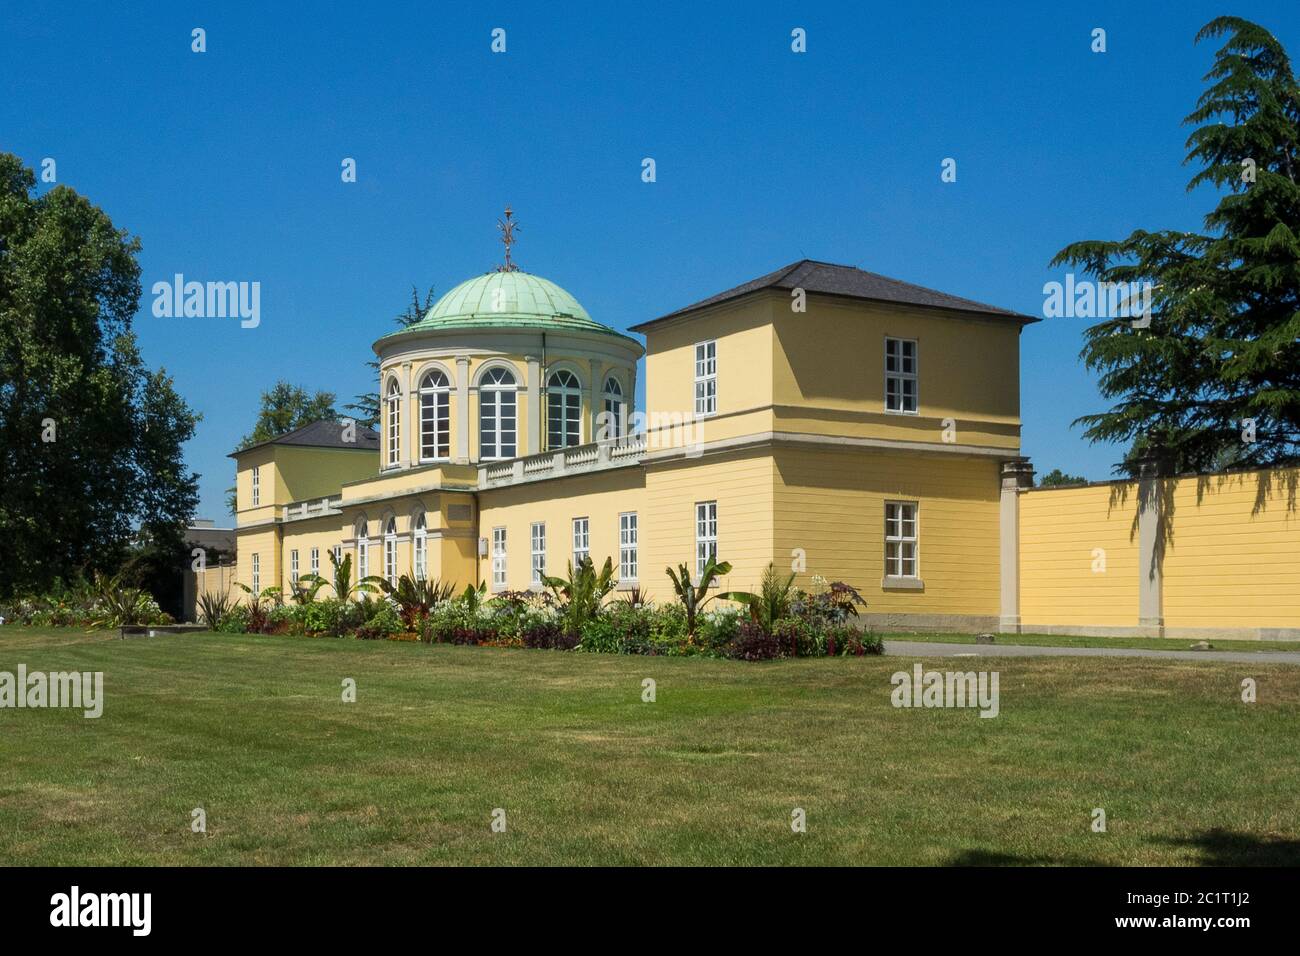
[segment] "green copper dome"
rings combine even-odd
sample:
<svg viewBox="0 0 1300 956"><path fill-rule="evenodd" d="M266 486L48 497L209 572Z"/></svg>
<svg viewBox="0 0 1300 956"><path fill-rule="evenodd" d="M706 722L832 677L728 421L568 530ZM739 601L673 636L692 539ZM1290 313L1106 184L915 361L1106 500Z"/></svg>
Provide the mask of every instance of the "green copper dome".
<svg viewBox="0 0 1300 956"><path fill-rule="evenodd" d="M463 282L441 297L419 322L394 334L465 328L524 328L544 330L597 332L628 338L611 328L596 322L570 293L547 279L520 271L488 273Z"/></svg>

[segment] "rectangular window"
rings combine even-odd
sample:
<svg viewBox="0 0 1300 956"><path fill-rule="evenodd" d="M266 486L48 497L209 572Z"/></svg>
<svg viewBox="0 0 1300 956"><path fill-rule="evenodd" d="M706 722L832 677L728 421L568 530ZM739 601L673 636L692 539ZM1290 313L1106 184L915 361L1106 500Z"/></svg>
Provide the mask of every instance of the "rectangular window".
<svg viewBox="0 0 1300 956"><path fill-rule="evenodd" d="M318 547L314 547L310 549L310 573L314 575L319 574L320 568L320 551Z"/></svg>
<svg viewBox="0 0 1300 956"><path fill-rule="evenodd" d="M251 588L255 595L260 593L260 555L256 553L251 555Z"/></svg>
<svg viewBox="0 0 1300 956"><path fill-rule="evenodd" d="M713 415L717 410L717 395L716 376L717 366L715 341L709 341L695 345L695 415Z"/></svg>
<svg viewBox="0 0 1300 956"><path fill-rule="evenodd" d="M299 551L293 548L290 553L290 577L291 585L296 586L298 582L299 574Z"/></svg>
<svg viewBox="0 0 1300 956"><path fill-rule="evenodd" d="M638 580L638 517L636 513L622 513L619 517L619 553L620 557L619 572L620 582L632 582Z"/></svg>
<svg viewBox="0 0 1300 956"><path fill-rule="evenodd" d="M545 574L545 563L546 541L545 524L541 522L536 522L531 524L531 586L540 588L543 584L542 579Z"/></svg>
<svg viewBox="0 0 1300 956"><path fill-rule="evenodd" d="M917 341L886 337L885 364L885 407L888 412L917 413L918 403Z"/></svg>
<svg viewBox="0 0 1300 956"><path fill-rule="evenodd" d="M332 549L336 564L341 563L342 559L342 544L336 544Z"/></svg>
<svg viewBox="0 0 1300 956"><path fill-rule="evenodd" d="M573 547L573 564L576 569L583 560L589 557L589 518L584 517L573 519L572 539Z"/></svg>
<svg viewBox="0 0 1300 956"><path fill-rule="evenodd" d="M507 568L506 557L507 536L505 527L497 527L492 530L492 585L494 590L504 590L507 585Z"/></svg>
<svg viewBox="0 0 1300 956"><path fill-rule="evenodd" d="M369 572L368 561L368 538L363 537L358 539L357 544L357 552L358 556L357 567L357 581L367 576Z"/></svg>
<svg viewBox="0 0 1300 956"><path fill-rule="evenodd" d="M702 575L705 565L710 557L716 560L717 556L717 501L696 503L696 569L697 577Z"/></svg>
<svg viewBox="0 0 1300 956"><path fill-rule="evenodd" d="M918 578L918 566L917 503L885 502L885 574L889 577Z"/></svg>
<svg viewBox="0 0 1300 956"><path fill-rule="evenodd" d="M389 584L395 587L397 583L397 544L395 534L386 534L384 542L384 575Z"/></svg>
<svg viewBox="0 0 1300 956"><path fill-rule="evenodd" d="M252 470L251 479L252 483L251 500L251 507L258 507L260 504L260 466L254 466Z"/></svg>

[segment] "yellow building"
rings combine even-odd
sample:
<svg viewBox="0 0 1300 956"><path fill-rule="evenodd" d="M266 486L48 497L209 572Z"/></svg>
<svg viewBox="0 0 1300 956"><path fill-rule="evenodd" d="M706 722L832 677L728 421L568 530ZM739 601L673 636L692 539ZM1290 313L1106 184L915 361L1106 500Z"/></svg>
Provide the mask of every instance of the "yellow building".
<svg viewBox="0 0 1300 956"><path fill-rule="evenodd" d="M1170 514L1099 515L1098 492L1032 491L1032 470L1020 453L1019 338L1034 318L839 265L804 260L634 328L646 344L594 321L572 295L543 278L508 267L467 280L445 294L420 322L377 340L380 433L322 422L237 453L238 580L254 588L283 587L311 570L329 576L328 550L352 554L358 575L418 575L500 591L534 588L578 557L613 558L621 589L638 585L654 600L671 597L664 568L716 556L734 568L721 588L751 590L769 562L796 571L804 588L814 576L851 583L869 600L865 623L885 629L1018 630L1090 629L1100 633L1218 633L1239 630L1221 601L1207 610L1186 604L1200 584L1185 555L1201 555L1201 544L1165 548ZM1293 602L1278 596L1252 616L1242 636L1300 636ZM1168 551L1177 580L1178 627L1166 631L1158 566ZM1091 539L1111 554L1107 580L1076 560ZM634 408L638 364L644 355L646 409ZM1275 582L1285 591L1294 563Z"/></svg>

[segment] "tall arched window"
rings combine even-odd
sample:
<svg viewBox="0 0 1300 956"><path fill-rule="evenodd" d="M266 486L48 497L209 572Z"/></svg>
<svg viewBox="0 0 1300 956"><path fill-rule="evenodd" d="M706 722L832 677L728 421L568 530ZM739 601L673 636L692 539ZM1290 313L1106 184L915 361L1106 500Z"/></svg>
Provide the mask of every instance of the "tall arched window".
<svg viewBox="0 0 1300 956"><path fill-rule="evenodd" d="M548 448L556 449L580 445L581 401L581 389L577 376L566 370L557 370L549 376L547 388L548 426Z"/></svg>
<svg viewBox="0 0 1300 956"><path fill-rule="evenodd" d="M401 390L396 379L391 379L388 386L385 399L387 440L387 462L389 466L397 465L400 460L400 422Z"/></svg>
<svg viewBox="0 0 1300 956"><path fill-rule="evenodd" d="M397 535L395 518L390 517L386 524L384 534L384 576L390 585L395 587L397 583Z"/></svg>
<svg viewBox="0 0 1300 956"><path fill-rule="evenodd" d="M356 574L356 580L359 581L369 575L368 550L368 540L367 525L364 520L358 522L355 530L357 559Z"/></svg>
<svg viewBox="0 0 1300 956"><path fill-rule="evenodd" d="M480 459L504 459L516 457L516 409L515 378L508 369L497 367L488 370L479 387L480 411Z"/></svg>
<svg viewBox="0 0 1300 956"><path fill-rule="evenodd" d="M414 525L413 542L413 567L414 577L418 580L427 579L427 526L425 512L420 512L416 518Z"/></svg>
<svg viewBox="0 0 1300 956"><path fill-rule="evenodd" d="M602 424L603 438L607 440L616 440L624 435L624 403L622 386L617 379L611 376L606 379L603 392L604 404L604 420Z"/></svg>
<svg viewBox="0 0 1300 956"><path fill-rule="evenodd" d="M422 462L449 458L449 408L450 386L448 378L441 370L433 369L425 375L420 384L420 420L421 426L420 455Z"/></svg>

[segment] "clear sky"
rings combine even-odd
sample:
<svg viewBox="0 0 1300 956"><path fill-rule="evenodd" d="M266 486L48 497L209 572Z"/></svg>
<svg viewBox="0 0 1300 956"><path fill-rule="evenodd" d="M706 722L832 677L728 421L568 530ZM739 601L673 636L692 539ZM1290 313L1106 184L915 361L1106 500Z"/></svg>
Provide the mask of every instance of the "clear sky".
<svg viewBox="0 0 1300 956"><path fill-rule="evenodd" d="M336 4L210 3L6 5L0 11L0 146L35 166L52 156L59 176L142 240L143 295L136 326L147 362L165 366L203 420L186 456L202 477L200 514L228 524L222 492L234 481L229 452L254 421L260 391L280 378L349 398L374 385L364 364L416 284L442 292L501 261L495 221L509 202L521 223L516 261L572 291L598 321L623 329L804 257L840 262L1020 311L1041 315L1050 257L1071 240L1122 237L1135 228L1198 228L1215 199L1208 188L1188 195L1182 117L1192 110L1217 43L1191 43L1200 25L1228 11L1264 24L1300 59L1300 4L1187 0L1179 3L879 3L683 4ZM1106 479L1119 450L1085 444L1071 420L1102 407L1093 379L1077 362L1084 319L1045 319L1022 336L1023 449L1039 467ZM261 326L244 330L234 319L154 318L150 285L180 272L190 279L261 282ZM1107 30L1107 53L1090 52L1092 28ZM358 182L341 182L342 158L356 158ZM192 28L206 29L207 53L191 53ZM642 158L656 159L657 183L641 182ZM940 163L957 159L957 182L941 183ZM791 52L793 28L807 30L807 53ZM506 53L491 53L491 30L506 29Z"/></svg>

